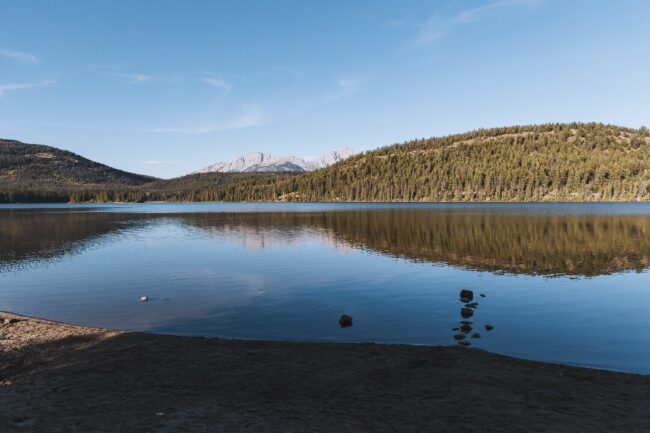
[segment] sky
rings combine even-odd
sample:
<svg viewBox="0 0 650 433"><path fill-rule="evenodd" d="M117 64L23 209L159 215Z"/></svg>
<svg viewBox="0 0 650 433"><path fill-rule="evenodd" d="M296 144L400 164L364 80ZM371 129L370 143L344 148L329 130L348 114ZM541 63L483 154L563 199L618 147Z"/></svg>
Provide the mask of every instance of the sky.
<svg viewBox="0 0 650 433"><path fill-rule="evenodd" d="M650 3L645 0L523 0L387 1L375 0L281 1L208 1L0 0L0 137L63 148L120 169L167 178L183 175L215 162L229 160L252 151L312 158L345 145L361 151L422 137L440 136L485 127L552 122L595 121L637 128L650 122Z"/></svg>

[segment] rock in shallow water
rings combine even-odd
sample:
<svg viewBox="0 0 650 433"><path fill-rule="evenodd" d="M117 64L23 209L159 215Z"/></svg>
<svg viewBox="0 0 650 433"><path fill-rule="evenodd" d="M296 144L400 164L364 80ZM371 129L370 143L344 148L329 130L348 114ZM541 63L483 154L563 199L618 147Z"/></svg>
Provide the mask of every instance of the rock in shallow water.
<svg viewBox="0 0 650 433"><path fill-rule="evenodd" d="M469 308L461 308L461 316L466 319L467 318L471 317L474 313L473 309Z"/></svg>
<svg viewBox="0 0 650 433"><path fill-rule="evenodd" d="M346 314L344 314L340 316L339 323L340 327L344 328L352 326L352 317Z"/></svg>
<svg viewBox="0 0 650 433"><path fill-rule="evenodd" d="M473 296L474 296L473 292L471 290L463 289L460 293L460 298L461 302L465 303L470 302L473 300Z"/></svg>
<svg viewBox="0 0 650 433"><path fill-rule="evenodd" d="M491 331L494 328L493 325L486 324L485 327L485 328L487 331Z"/></svg>

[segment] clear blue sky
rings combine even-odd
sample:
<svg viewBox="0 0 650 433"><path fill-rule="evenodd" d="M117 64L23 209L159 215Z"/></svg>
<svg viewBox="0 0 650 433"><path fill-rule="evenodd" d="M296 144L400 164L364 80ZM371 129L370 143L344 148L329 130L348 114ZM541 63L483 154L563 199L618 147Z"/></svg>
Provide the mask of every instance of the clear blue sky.
<svg viewBox="0 0 650 433"><path fill-rule="evenodd" d="M645 0L614 1L584 0L387 1L142 1L54 1L0 0L0 137L58 146L122 169L165 177L176 176L253 150L310 157L344 145L363 150L416 138L434 136L486 127L559 121L597 121L636 127L650 124L650 2Z"/></svg>

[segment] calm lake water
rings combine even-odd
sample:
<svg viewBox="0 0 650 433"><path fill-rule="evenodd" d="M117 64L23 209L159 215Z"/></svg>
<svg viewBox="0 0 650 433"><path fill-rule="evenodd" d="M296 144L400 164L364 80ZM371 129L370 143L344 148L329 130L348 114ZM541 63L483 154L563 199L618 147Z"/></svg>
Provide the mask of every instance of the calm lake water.
<svg viewBox="0 0 650 433"><path fill-rule="evenodd" d="M349 204L126 204L122 205L0 205L0 309L78 324L188 335L254 339L401 343L431 345L455 345L464 305L458 300L461 289L473 290L475 306L466 340L474 347L524 358L650 374L650 204L417 205ZM353 327L341 328L337 321L343 312L353 316ZM150 302L138 302L139 296L149 296ZM470 338L477 331L481 338Z"/></svg>

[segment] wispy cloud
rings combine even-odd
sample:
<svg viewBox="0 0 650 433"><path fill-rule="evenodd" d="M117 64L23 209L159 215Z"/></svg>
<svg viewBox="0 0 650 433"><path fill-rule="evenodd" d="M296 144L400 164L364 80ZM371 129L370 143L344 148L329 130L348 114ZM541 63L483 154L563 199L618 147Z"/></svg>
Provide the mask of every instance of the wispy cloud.
<svg viewBox="0 0 650 433"><path fill-rule="evenodd" d="M212 73L204 72L205 76L198 78L199 82L206 84L210 86L221 90L225 93L229 93L232 88L232 84L224 78Z"/></svg>
<svg viewBox="0 0 650 433"><path fill-rule="evenodd" d="M141 73L134 73L112 72L112 74L118 77L125 79L130 84L141 84L154 81L158 81L175 83L179 83L182 79L176 76L166 75L149 74Z"/></svg>
<svg viewBox="0 0 650 433"><path fill-rule="evenodd" d="M130 84L143 84L153 82L163 82L177 84L192 82L199 82L221 90L224 94L229 93L232 88L232 84L225 79L215 74L204 72L202 76L182 75L153 74L145 73L134 73L111 70L118 68L114 66L94 66L100 69L108 70L111 75L124 79Z"/></svg>
<svg viewBox="0 0 650 433"><path fill-rule="evenodd" d="M478 22L486 18L492 14L511 9L522 9L531 11L537 8L543 4L544 0L501 0L474 8L465 10L450 18L445 18L435 15L429 18L426 22L419 25L419 31L416 37L412 41L413 47L421 47L433 43L457 27L468 24Z"/></svg>
<svg viewBox="0 0 650 433"><path fill-rule="evenodd" d="M133 74L119 73L115 73L116 76L127 79L130 83L134 84L143 83L151 80L152 76L145 74Z"/></svg>
<svg viewBox="0 0 650 433"><path fill-rule="evenodd" d="M40 59L36 56L32 54L24 52L12 50L4 49L0 49L0 56L20 63L28 63L35 64L40 62Z"/></svg>
<svg viewBox="0 0 650 433"><path fill-rule="evenodd" d="M52 86L56 82L53 80L44 80L39 82L33 83L20 83L0 84L0 97L5 96L7 93L20 90Z"/></svg>
<svg viewBox="0 0 650 433"><path fill-rule="evenodd" d="M328 94L323 97L323 102L331 102L353 94L358 92L363 84L364 80L359 78L345 77L340 77L337 82L337 86L336 90Z"/></svg>
<svg viewBox="0 0 650 433"><path fill-rule="evenodd" d="M167 127L154 129L153 132L162 133L200 134L205 134L224 131L248 128L267 124L269 120L264 111L258 104L249 104L243 106L238 114L230 118L222 120L204 122L199 124L181 127Z"/></svg>
<svg viewBox="0 0 650 433"><path fill-rule="evenodd" d="M217 78L203 78L199 80L205 83L214 87L220 88L227 91L231 89L231 85L223 79Z"/></svg>

